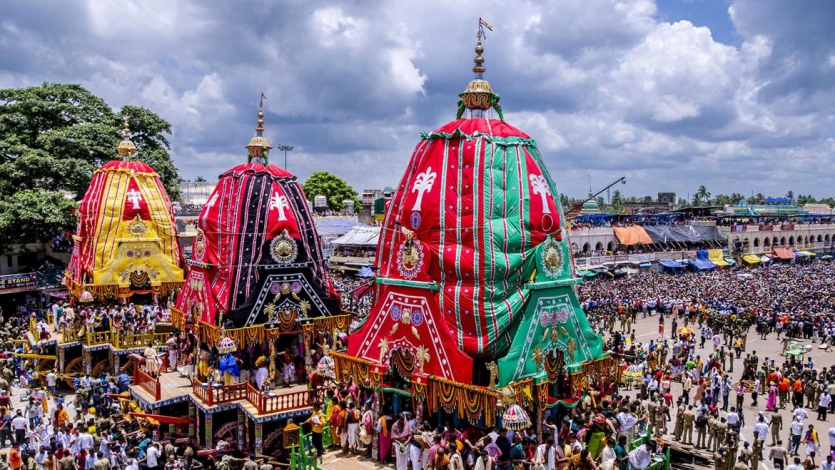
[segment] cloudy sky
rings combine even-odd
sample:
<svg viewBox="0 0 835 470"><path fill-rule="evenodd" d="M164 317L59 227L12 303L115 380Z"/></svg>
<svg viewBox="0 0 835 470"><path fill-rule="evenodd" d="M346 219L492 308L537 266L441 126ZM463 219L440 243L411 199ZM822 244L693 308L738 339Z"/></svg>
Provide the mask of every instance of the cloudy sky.
<svg viewBox="0 0 835 470"><path fill-rule="evenodd" d="M455 118L457 96L470 79L478 16L495 25L485 43L486 77L501 96L506 119L536 139L561 192L578 197L588 190L587 174L596 189L623 175L628 178L623 193L638 196L673 190L684 197L704 183L713 194L736 192L781 195L791 189L796 193L833 196L832 164L835 153L835 2L768 0L557 0L546 1L474 0L233 1L225 0L5 0L0 25L0 87L17 87L51 81L81 83L116 108L126 103L148 107L173 124L172 155L184 179L201 175L212 181L223 170L245 160L245 146L253 132L258 96L266 94L266 135L272 144L293 144L288 169L303 179L316 170L333 171L358 189L396 185L420 135ZM284 165L275 150L272 160Z"/></svg>

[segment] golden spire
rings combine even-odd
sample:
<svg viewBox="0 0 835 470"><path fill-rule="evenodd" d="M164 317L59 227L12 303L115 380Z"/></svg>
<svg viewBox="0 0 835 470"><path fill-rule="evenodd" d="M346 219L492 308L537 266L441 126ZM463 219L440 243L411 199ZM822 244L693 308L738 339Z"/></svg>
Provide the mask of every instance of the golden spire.
<svg viewBox="0 0 835 470"><path fill-rule="evenodd" d="M268 164L267 160L269 151L272 147L268 143L267 139L262 136L264 128L263 100L266 98L262 92L259 104L259 109L256 129L256 135L246 147L248 149L249 161L250 163L253 158L263 159L264 165Z"/></svg>
<svg viewBox="0 0 835 470"><path fill-rule="evenodd" d="M466 109L469 110L472 117L483 117L485 112L492 108L496 108L500 118L503 122L503 117L497 104L498 104L498 95L494 93L489 83L483 79L483 74L486 70L483 65L484 61L482 54L484 51L482 40L485 36L484 27L492 31L492 26L485 22L479 17L479 26L477 34L477 44L475 48L476 55L474 59L474 65L472 69L475 75L474 79L469 83L464 92L459 94L460 99L459 101L458 118L462 117Z"/></svg>
<svg viewBox="0 0 835 470"><path fill-rule="evenodd" d="M477 45L475 49L476 54L477 54L474 60L475 65L472 70L476 75L477 78L482 78L479 76L485 72L485 68L482 64L484 63L484 59L481 54L484 51L481 40L481 33L479 33Z"/></svg>
<svg viewBox="0 0 835 470"><path fill-rule="evenodd" d="M137 153L137 149L131 140L129 139L130 133L128 122L128 116L126 112L123 117L123 129L122 134L123 138L117 146L117 151L120 156L122 156L124 161L128 161L130 157L131 157Z"/></svg>

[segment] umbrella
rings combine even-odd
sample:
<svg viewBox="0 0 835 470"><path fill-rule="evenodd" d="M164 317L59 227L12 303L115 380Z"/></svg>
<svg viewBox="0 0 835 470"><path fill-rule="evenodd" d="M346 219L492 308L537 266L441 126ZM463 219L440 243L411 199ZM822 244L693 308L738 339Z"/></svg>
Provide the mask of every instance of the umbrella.
<svg viewBox="0 0 835 470"><path fill-rule="evenodd" d="M219 343L217 347L219 354L227 354L236 351L237 347L232 339L228 337L224 337Z"/></svg>
<svg viewBox="0 0 835 470"><path fill-rule="evenodd" d="M525 429L531 426L531 421L526 411L517 404L512 404L502 416L503 424L504 428L515 431Z"/></svg>
<svg viewBox="0 0 835 470"><path fill-rule="evenodd" d="M677 334L682 335L691 335L695 334L695 332L692 328L686 327L684 327L677 330Z"/></svg>
<svg viewBox="0 0 835 470"><path fill-rule="evenodd" d="M643 376L641 366L637 365L631 365L622 373L626 377L632 378L637 377L639 378Z"/></svg>
<svg viewBox="0 0 835 470"><path fill-rule="evenodd" d="M326 355L322 357L317 365L316 370L317 374L323 377L329 378L331 379L335 378L334 367L335 367L333 359L329 356Z"/></svg>

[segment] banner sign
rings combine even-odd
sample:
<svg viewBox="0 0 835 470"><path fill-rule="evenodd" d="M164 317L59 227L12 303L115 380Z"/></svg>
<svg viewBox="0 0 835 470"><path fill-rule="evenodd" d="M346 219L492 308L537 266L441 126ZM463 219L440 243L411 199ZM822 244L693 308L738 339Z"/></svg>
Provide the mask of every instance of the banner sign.
<svg viewBox="0 0 835 470"><path fill-rule="evenodd" d="M36 273L25 273L23 274L19 274L0 276L0 294L7 294L26 291L34 291L38 290Z"/></svg>
<svg viewBox="0 0 835 470"><path fill-rule="evenodd" d="M772 224L762 224L760 225L759 226L759 231L773 231L774 229L774 225Z"/></svg>
<svg viewBox="0 0 835 470"><path fill-rule="evenodd" d="M781 225L781 230L786 231L793 231L795 227L795 225L793 224L788 224L784 225Z"/></svg>
<svg viewBox="0 0 835 470"><path fill-rule="evenodd" d="M731 227L731 232L743 232L747 230L747 226L745 225L734 225L732 226Z"/></svg>

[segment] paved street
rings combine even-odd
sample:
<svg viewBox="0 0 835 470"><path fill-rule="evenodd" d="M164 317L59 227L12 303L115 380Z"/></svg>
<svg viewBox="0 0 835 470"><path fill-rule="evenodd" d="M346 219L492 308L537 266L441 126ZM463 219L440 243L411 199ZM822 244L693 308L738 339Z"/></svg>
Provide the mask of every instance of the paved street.
<svg viewBox="0 0 835 470"><path fill-rule="evenodd" d="M769 334L767 340L762 340L752 327L747 338L748 352L756 352L761 361L765 358L778 358L778 362L782 361L780 354L782 347L775 333ZM326 455L323 467L330 470L368 470L388 467L377 464L369 459L359 459L348 456L344 457L338 452L332 452ZM757 408L752 407L750 393L745 397L743 409L746 422L741 433L743 439L753 443L753 430L754 420L760 410L764 411L767 396L763 395L759 397ZM636 338L643 343L659 339L657 314L643 319L639 313L636 325ZM835 418L830 413L826 422L816 421L816 409L807 409L810 416L806 424L814 424L819 433L823 455L830 450L827 430L835 424ZM817 348L818 342L807 358L811 357L816 368L835 366L835 352L825 352ZM791 406L778 412L783 416L784 428L782 435L784 446L788 447L789 435L789 425L791 421ZM733 379L736 384L742 372L742 359L736 359L734 365ZM668 423L669 434L664 437L671 440L675 422L676 406L671 409L672 421ZM708 341L703 349L698 350L704 360L712 352L712 344ZM676 399L682 392L682 385L674 381L672 392ZM772 470L771 462L760 462L759 470ZM668 336L671 321L667 316L666 329ZM638 392L634 390L620 393L632 396ZM735 393L731 392L731 407L735 402ZM770 448L767 444L763 450L766 458ZM800 341L804 344L811 344L811 340ZM698 332L698 325L690 325ZM769 417L774 413L766 412L766 416ZM695 388L691 392L691 404ZM801 444L801 457L804 455ZM745 352L741 355L744 359ZM824 457L817 460L822 461Z"/></svg>
<svg viewBox="0 0 835 470"><path fill-rule="evenodd" d="M765 358L776 358L778 364L782 364L783 358L781 354L782 346L775 333L770 333L766 340L762 340L752 325L747 338L747 350L743 352L741 358L735 360L732 377L735 384L741 376L743 367L742 363L746 353L755 351L760 360L760 365ZM758 407L753 407L750 392L745 398L743 406L745 421L741 434L743 440L753 443L753 427L759 411L763 411L768 420L774 413L765 411L767 394L761 394L758 398ZM817 420L816 408L805 408L810 415L805 424L813 424L818 432L823 456L816 459L818 463L825 459L825 455L830 451L829 441L826 430L835 425L835 417L829 413L826 422ZM651 340L659 341L657 314L642 320L640 313L635 327L637 340L647 344ZM816 369L835 365L835 352L825 352L817 347L820 343L811 344L811 340L797 340L804 345L813 344L813 350L805 357L804 361L811 357ZM777 412L782 415L784 425L781 435L784 446L788 448L792 408L789 403L786 408ZM671 406L671 420L668 424L669 433L664 438L672 440L677 406ZM696 349L704 361L713 351L712 343L708 339L704 349ZM675 401L682 393L682 383L672 382L672 393ZM774 466L769 462L760 462L760 470L771 470ZM768 457L770 439L767 439L763 451L764 457ZM671 321L668 314L665 331L669 338ZM736 394L732 390L729 406L735 406ZM621 393L632 396L637 392L626 392L622 391ZM699 330L697 325L690 325L698 334ZM805 457L802 444L799 456ZM691 391L691 405L696 386ZM695 442L696 433L694 428L693 438ZM680 319L680 328L684 324ZM719 416L725 416L721 411Z"/></svg>

